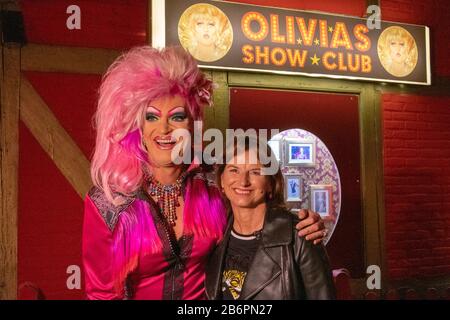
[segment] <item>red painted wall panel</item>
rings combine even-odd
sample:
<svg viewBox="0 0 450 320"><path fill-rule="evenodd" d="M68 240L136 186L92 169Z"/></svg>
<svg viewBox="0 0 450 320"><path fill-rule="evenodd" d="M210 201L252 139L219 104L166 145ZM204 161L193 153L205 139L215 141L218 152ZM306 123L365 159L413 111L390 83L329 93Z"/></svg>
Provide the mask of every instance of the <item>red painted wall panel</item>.
<svg viewBox="0 0 450 320"><path fill-rule="evenodd" d="M61 73L26 72L26 76L40 96L44 100L63 127L81 149L86 157L90 160L95 143L95 132L93 126L93 115L96 108L98 87L100 86L101 76L97 75L65 74Z"/></svg>
<svg viewBox="0 0 450 320"><path fill-rule="evenodd" d="M29 42L56 45L121 49L128 48L139 45L147 44L147 30L148 0L80 0L76 1L68 0L20 0L20 6L24 16L26 36ZM66 20L70 15L65 12L70 5L79 5L81 13L81 30L69 30L66 26Z"/></svg>
<svg viewBox="0 0 450 320"><path fill-rule="evenodd" d="M83 299L83 290L68 290L66 284L67 277L69 276L66 272L68 266L73 265L81 266L81 238L83 211L83 202L38 143L24 124L20 122L19 134L20 138L19 173L18 262L18 284L25 282L32 282L43 291L46 299Z"/></svg>
<svg viewBox="0 0 450 320"><path fill-rule="evenodd" d="M264 129L277 128L281 131L293 128L299 128L307 130L315 134L327 145L335 160L341 176L342 196L341 214L335 231L327 247L333 268L348 268L354 278L365 276L364 264L360 183L360 157L359 138L358 97L350 95L331 94L290 91L266 90L235 88L230 88L230 128L247 128Z"/></svg>
<svg viewBox="0 0 450 320"><path fill-rule="evenodd" d="M83 213L83 205L82 200L61 173L22 122L20 127L19 186L19 250L18 284L29 281L41 288L47 299L78 299L83 298L82 290L69 290L66 285L67 276L66 270L69 265L81 265L81 229ZM86 75L32 72L27 72L26 76L38 93L54 114L60 123L81 149L89 160L96 140L92 124L92 117L96 106L97 92L101 79L100 75Z"/></svg>

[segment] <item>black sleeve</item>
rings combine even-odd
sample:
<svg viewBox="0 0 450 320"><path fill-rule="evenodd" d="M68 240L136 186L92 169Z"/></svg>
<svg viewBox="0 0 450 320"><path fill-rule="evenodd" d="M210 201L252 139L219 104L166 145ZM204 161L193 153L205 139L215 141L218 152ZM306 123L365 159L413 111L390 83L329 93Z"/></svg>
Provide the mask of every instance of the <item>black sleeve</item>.
<svg viewBox="0 0 450 320"><path fill-rule="evenodd" d="M327 300L336 298L334 283L328 257L325 249L323 245L314 245L312 241L308 241L303 238L295 237L296 260L303 282L307 299L312 300Z"/></svg>

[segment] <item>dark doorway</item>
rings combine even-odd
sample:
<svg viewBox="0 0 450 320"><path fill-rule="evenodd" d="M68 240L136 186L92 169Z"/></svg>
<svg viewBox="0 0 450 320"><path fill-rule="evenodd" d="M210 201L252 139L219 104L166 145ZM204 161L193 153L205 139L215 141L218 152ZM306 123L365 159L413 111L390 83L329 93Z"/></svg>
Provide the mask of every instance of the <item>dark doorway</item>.
<svg viewBox="0 0 450 320"><path fill-rule="evenodd" d="M327 249L333 268L347 268L354 278L365 276L363 245L363 218L361 205L360 168L360 144L358 95L262 89L246 88L230 88L230 128L278 129L282 131L295 128L304 129L311 132L321 139L327 146L332 154L339 170L342 190L342 203L339 220L332 237L327 245Z"/></svg>

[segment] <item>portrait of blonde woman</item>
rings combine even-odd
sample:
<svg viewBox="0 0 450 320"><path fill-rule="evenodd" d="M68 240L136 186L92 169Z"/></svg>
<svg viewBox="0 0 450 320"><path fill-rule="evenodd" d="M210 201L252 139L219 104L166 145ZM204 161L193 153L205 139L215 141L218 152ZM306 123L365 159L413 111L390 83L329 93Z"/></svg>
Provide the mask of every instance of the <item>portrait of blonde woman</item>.
<svg viewBox="0 0 450 320"><path fill-rule="evenodd" d="M233 31L228 17L218 8L209 4L201 3L190 6L181 16L178 26L178 34L181 45L196 59L203 62L211 62L216 61L224 57L231 47L233 39Z"/></svg>
<svg viewBox="0 0 450 320"><path fill-rule="evenodd" d="M411 34L406 29L396 26L388 28L382 32L378 41L378 55L385 70L392 75L399 77L404 77L410 74L414 69L417 63L418 57L418 52L415 40Z"/></svg>

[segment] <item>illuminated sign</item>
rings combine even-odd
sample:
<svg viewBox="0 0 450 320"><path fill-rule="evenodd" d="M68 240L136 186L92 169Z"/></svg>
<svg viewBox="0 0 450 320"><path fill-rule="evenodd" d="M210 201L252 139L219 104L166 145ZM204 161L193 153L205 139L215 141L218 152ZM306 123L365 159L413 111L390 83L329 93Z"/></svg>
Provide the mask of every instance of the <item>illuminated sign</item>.
<svg viewBox="0 0 450 320"><path fill-rule="evenodd" d="M205 68L319 76L376 81L431 85L429 41L429 27L381 21L380 29L369 29L366 19L313 12L275 8L219 1L210 1L152 0L152 44L155 48L171 45L181 45L196 58L200 66Z"/></svg>

